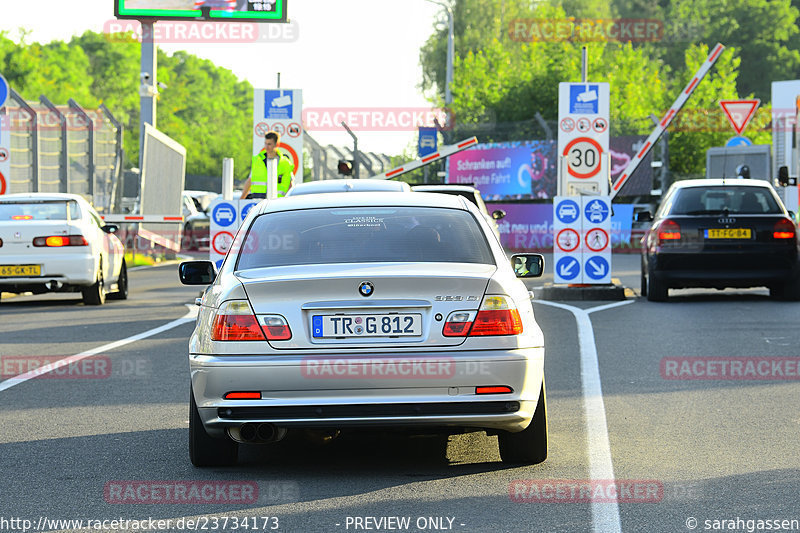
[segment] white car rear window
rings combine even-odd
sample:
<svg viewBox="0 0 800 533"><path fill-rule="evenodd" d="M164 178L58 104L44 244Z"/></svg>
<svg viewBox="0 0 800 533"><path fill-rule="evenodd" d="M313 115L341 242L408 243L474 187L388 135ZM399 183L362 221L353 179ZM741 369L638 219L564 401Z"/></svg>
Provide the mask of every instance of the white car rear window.
<svg viewBox="0 0 800 533"><path fill-rule="evenodd" d="M79 208L77 202L73 200L60 200L58 201L30 201L0 202L0 221L19 220L68 220L68 213L70 220L75 220L80 218Z"/></svg>
<svg viewBox="0 0 800 533"><path fill-rule="evenodd" d="M494 264L494 259L483 231L470 212L460 210L412 207L389 207L385 208L325 208L264 214L254 220L239 254L237 270L277 266L334 263L393 262L448 262Z"/></svg>

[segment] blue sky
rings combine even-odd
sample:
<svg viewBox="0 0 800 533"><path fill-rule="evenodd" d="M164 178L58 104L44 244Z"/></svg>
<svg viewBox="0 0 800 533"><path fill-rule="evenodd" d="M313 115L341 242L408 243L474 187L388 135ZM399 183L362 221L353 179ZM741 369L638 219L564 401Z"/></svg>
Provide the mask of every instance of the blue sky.
<svg viewBox="0 0 800 533"><path fill-rule="evenodd" d="M305 107L341 107L422 107L430 105L418 88L421 81L419 50L443 15L441 8L424 0L289 0L289 15L299 27L297 40L289 43L205 44L165 44L160 47L169 52L181 49L211 60L261 88L273 88L280 71L282 88L303 88ZM16 2L14 8L6 8L0 22L0 31L7 30L15 40L20 27L33 31L27 40L45 42L57 39L65 40L86 30L101 31L113 18L113 0L37 0L33 2ZM398 153L417 138L413 132L359 132L359 147L364 150ZM346 133L311 133L322 144L350 145L351 139Z"/></svg>

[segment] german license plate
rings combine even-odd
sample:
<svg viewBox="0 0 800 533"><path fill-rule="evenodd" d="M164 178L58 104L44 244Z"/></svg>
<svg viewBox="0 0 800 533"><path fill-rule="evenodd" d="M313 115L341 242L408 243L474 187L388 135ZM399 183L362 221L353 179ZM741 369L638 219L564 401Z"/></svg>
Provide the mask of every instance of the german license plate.
<svg viewBox="0 0 800 533"><path fill-rule="evenodd" d="M20 277L41 276L41 265L0 265L0 277Z"/></svg>
<svg viewBox="0 0 800 533"><path fill-rule="evenodd" d="M349 314L347 315L312 315L312 337L317 338L382 337L421 336L421 314L373 314L355 315Z"/></svg>
<svg viewBox="0 0 800 533"><path fill-rule="evenodd" d="M751 229L747 228L718 228L714 229L709 229L705 230L705 239L751 239Z"/></svg>

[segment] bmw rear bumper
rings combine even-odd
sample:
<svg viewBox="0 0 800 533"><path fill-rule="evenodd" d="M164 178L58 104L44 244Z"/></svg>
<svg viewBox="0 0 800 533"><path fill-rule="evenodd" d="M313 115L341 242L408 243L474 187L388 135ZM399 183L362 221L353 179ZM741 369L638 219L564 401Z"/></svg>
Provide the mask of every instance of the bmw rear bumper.
<svg viewBox="0 0 800 533"><path fill-rule="evenodd" d="M407 427L411 426L492 429L520 431L528 426L535 410L543 377L544 347L502 351L482 351L429 353L365 354L340 356L327 354L302 357L272 356L190 356L192 386L199 412L207 431L220 437L227 428L240 426L245 423L271 423L281 427L342 427L346 426ZM261 391L262 400L224 400L226 392ZM510 386L513 393L476 395L476 386Z"/></svg>

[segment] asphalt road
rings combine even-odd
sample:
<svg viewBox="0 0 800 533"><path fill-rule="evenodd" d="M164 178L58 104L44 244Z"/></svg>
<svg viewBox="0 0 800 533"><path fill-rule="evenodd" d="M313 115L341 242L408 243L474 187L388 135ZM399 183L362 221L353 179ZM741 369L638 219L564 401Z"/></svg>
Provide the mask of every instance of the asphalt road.
<svg viewBox="0 0 800 533"><path fill-rule="evenodd" d="M698 521L696 530L712 530L714 520L739 520L739 531L748 531L748 520L800 519L796 498L800 490L798 378L770 379L672 379L663 365L678 358L786 358L797 363L799 303L769 301L766 290L723 291L675 290L669 303L651 303L634 296L623 302L537 302L534 309L546 335L550 455L545 464L515 469L500 463L495 438L479 434L424 439L380 433L351 434L325 445L292 438L269 448L245 446L236 468L195 469L188 461L188 389L187 340L194 324L189 314L198 289L179 285L174 265L131 272L131 298L94 308L82 306L78 295L26 296L0 301L0 428L0 530L23 530L23 518L41 530L81 529L39 520L172 519L169 532L190 529L307 532L382 531L549 532L614 531L682 532ZM192 486L214 486L213 502L177 503L154 502L136 488ZM9 381L24 364L89 354L72 365L27 381ZM614 256L614 276L638 292L638 256ZM608 497L613 479L624 501L609 504L597 496L569 501L569 486L588 486ZM159 523L114 528L108 521L105 529L158 531ZM107 345L166 325L172 326L145 338ZM409 517L408 528L388 517ZM184 519L200 519L191 529Z"/></svg>

